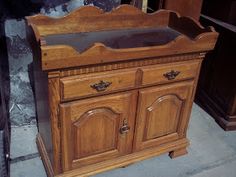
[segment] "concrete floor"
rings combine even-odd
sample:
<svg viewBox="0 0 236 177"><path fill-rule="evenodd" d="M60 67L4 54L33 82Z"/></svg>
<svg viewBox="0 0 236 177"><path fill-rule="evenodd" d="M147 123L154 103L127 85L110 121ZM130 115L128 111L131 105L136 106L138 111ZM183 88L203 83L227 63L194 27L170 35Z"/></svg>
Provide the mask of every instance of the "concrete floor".
<svg viewBox="0 0 236 177"><path fill-rule="evenodd" d="M236 131L232 132L226 132L221 129L208 114L195 104L193 107L190 124L188 131L188 137L190 140L191 145L188 149L189 154L175 159L170 159L167 154L152 158L129 166L125 168L120 168L97 175L94 177L236 177ZM18 127L12 128L11 157L13 159L11 165L11 177L47 177L41 160L38 155L37 149L35 143L35 136L37 132L36 126L26 126L22 127Z"/></svg>

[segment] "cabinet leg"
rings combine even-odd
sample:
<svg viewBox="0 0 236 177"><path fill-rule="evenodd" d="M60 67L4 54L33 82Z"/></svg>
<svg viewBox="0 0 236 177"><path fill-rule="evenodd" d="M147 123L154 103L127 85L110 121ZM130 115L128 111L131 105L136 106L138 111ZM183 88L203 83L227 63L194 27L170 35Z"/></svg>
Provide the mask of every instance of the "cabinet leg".
<svg viewBox="0 0 236 177"><path fill-rule="evenodd" d="M169 154L170 158L173 158L171 159L187 154L188 153L186 148L181 148L183 149L178 149L170 152Z"/></svg>
<svg viewBox="0 0 236 177"><path fill-rule="evenodd" d="M135 163L130 163L130 164L123 166L120 168L125 168Z"/></svg>

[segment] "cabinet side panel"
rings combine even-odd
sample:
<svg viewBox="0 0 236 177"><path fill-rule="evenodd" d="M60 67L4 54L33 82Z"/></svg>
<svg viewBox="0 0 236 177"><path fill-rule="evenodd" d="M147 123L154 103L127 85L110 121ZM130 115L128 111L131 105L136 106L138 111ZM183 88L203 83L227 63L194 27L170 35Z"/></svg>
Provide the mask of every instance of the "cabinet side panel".
<svg viewBox="0 0 236 177"><path fill-rule="evenodd" d="M190 118L192 111L192 109L196 93L196 89L198 84L199 76L200 72L203 59L200 59L199 61L197 74L196 75L195 77L193 86L190 88L191 96L188 106L187 110L188 108L188 110L186 114L186 116L187 118L185 123L183 137L186 137L187 133L188 126L189 124Z"/></svg>
<svg viewBox="0 0 236 177"><path fill-rule="evenodd" d="M52 136L53 152L53 169L55 174L59 174L61 171L61 150L60 131L60 125L59 121L58 108L60 100L59 83L59 78L51 78L49 79L48 80L49 98L50 115L51 123Z"/></svg>
<svg viewBox="0 0 236 177"><path fill-rule="evenodd" d="M49 110L48 91L48 85L47 74L40 71L38 65L36 61L34 64L34 87L36 103L36 108L37 112L36 113L37 115L38 129L41 136L48 155L51 162L52 164L53 162L53 156L52 151L53 153L52 144L52 137L51 126Z"/></svg>
<svg viewBox="0 0 236 177"><path fill-rule="evenodd" d="M48 155L51 163L52 163L53 156L52 151L51 127L49 111L48 92L48 84L47 73L43 73L41 69L41 64L40 59L41 57L39 45L36 39L32 29L30 26L28 29L27 27L27 39L29 42L31 46L33 54L33 68L29 70L30 74L30 79L33 88L36 106L37 121L38 125L38 130L41 136L44 145Z"/></svg>

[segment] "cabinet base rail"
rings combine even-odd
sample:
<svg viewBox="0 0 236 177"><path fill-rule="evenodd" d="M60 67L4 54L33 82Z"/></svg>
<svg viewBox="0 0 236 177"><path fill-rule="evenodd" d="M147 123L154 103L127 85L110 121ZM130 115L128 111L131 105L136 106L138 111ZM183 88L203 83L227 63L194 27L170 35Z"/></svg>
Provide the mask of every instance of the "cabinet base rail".
<svg viewBox="0 0 236 177"><path fill-rule="evenodd" d="M39 152L43 161L44 166L48 177L86 177L94 175L102 172L129 165L130 164L144 160L154 156L157 156L165 153L169 153L170 157L172 158L180 156L186 154L187 152L186 148L189 146L189 142L187 138L183 138L173 142L163 144L161 146L140 151L110 160L108 160L104 162L99 163L90 165L69 171L58 175L54 175L53 169L51 163L49 159L42 139L40 134L38 134L36 140L38 146Z"/></svg>

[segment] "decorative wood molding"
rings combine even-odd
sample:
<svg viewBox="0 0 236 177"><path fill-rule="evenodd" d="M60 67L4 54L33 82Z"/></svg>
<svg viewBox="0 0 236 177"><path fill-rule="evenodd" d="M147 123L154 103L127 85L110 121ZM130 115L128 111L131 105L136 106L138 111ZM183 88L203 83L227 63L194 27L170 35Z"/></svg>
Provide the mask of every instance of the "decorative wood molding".
<svg viewBox="0 0 236 177"><path fill-rule="evenodd" d="M81 54L71 47L63 45L47 46L41 46L42 52L42 70L48 70L66 68L78 66L83 66L93 64L98 64L107 63L115 61L117 62L121 61L142 59L148 57L159 57L167 55L174 55L183 53L187 53L205 51L211 50L215 46L215 42L217 38L217 34L213 33L205 34L200 35L197 39L193 41L184 36L180 36L175 40L165 45L149 47L132 48L124 49L112 49L103 45L104 44L98 43L96 44Z"/></svg>
<svg viewBox="0 0 236 177"><path fill-rule="evenodd" d="M58 71L52 71L48 73L48 78L55 78L60 76L60 72Z"/></svg>
<svg viewBox="0 0 236 177"><path fill-rule="evenodd" d="M53 34L61 34L74 32L87 32L103 30L119 29L139 27L139 28L156 26L167 25L170 11L162 10L152 14L147 14L136 8L130 5L122 5L110 12L104 12L100 9L94 6L85 6L81 7L65 16L60 18L54 18L43 15L42 14L29 17L26 17L29 25L34 26L34 28L40 36L45 36ZM109 23L106 22L109 21ZM67 24L67 26L64 25Z"/></svg>
<svg viewBox="0 0 236 177"><path fill-rule="evenodd" d="M188 148L186 147L189 145L189 141L185 138L179 140L171 142L172 143L167 143L164 145L137 152L124 156L117 158L114 160L110 160L96 164L91 165L88 167L84 167L70 171L64 173L60 175L55 176L57 177L73 177L77 176L78 177L91 176L105 171L124 166L152 157L168 152L171 152L180 149Z"/></svg>
<svg viewBox="0 0 236 177"><path fill-rule="evenodd" d="M189 142L185 137L184 139L178 140L179 141L169 143L164 146L156 147L149 150L138 152L125 156L119 158L114 160L110 160L99 164L92 165L88 168L84 167L67 172L66 172L62 174L54 176L56 177L76 177L74 176L83 177L93 175L104 171L109 170L127 165L143 160L162 154L169 151L170 153L176 150L181 149L185 149L188 145L189 147ZM51 166L50 160L47 157L44 150L45 150L43 144L40 144L40 146L38 146L40 155L45 161L44 165L46 169L48 176L48 177L52 177L55 175L51 175L49 174L53 174L53 169L48 167ZM38 134L37 139L37 140L38 145L40 141L39 136ZM126 160L129 159L131 160Z"/></svg>
<svg viewBox="0 0 236 177"><path fill-rule="evenodd" d="M61 18L53 18L40 15L29 17L27 17L28 22L32 27L36 36L37 40L40 40L41 47L42 65L42 70L51 70L96 64L138 59L149 57L158 57L166 55L172 55L204 51L208 51L214 48L218 33L211 27L207 28L203 28L198 22L193 19L185 17L181 17L178 13L166 10L161 10L151 14L147 14L132 6L128 5L122 5L112 11L107 13L98 8L89 6L80 8ZM94 44L86 50L82 52L78 52L75 48L69 45L47 45L44 37L48 35L53 35L73 33L89 32L111 30L142 28L159 28L161 27L170 28L181 34L174 40L164 45L150 46L144 47L115 49L98 42Z"/></svg>
<svg viewBox="0 0 236 177"><path fill-rule="evenodd" d="M65 45L41 46L42 58L42 70L48 70L66 68L78 66L83 66L93 64L98 64L107 63L115 61L119 61L132 60L140 59L148 57L157 57L169 55L174 55L183 53L187 53L204 51L208 51L213 49L219 33L213 32L207 32L199 35L193 40L192 40L184 35L181 35L174 40L164 45L148 47L131 48L123 49L113 49L108 47L101 43L96 43L91 47L83 52L84 53L79 53L77 50L70 46Z"/></svg>
<svg viewBox="0 0 236 177"><path fill-rule="evenodd" d="M196 54L189 54L176 56L164 57L154 58L143 60L130 61L117 63L108 64L104 64L96 66L89 66L81 67L77 69L64 70L60 71L60 77L64 77L76 75L87 74L91 73L108 71L121 69L132 68L138 67L151 65L156 64L173 62L184 61L196 59L203 59L205 56L206 55L202 53L200 56L199 53L194 53Z"/></svg>
<svg viewBox="0 0 236 177"><path fill-rule="evenodd" d="M206 33L212 32L216 32L214 28L212 26L206 27L206 28L201 25L200 22L195 19L190 17L180 16L180 14L175 12L176 11L170 11L169 23L168 26L180 32L181 33L185 34L187 36L191 37L191 38L196 40L202 37L200 36ZM186 26L188 26L188 31L186 31Z"/></svg>
<svg viewBox="0 0 236 177"><path fill-rule="evenodd" d="M153 13L144 13L139 9L133 6L129 5L122 5L109 12L105 12L97 7L93 6L84 6L79 8L65 16L59 18L55 18L47 16L41 14L33 16L26 17L29 25L33 25L35 30L42 36L54 34L61 34L74 32L88 32L102 30L131 28L135 27L138 28L160 26L164 25L166 27L169 23L169 18L172 24L179 23L185 23L193 25L194 28L197 28L194 30L201 30L201 32L212 32L212 28L205 28L201 26L199 22L192 18L186 17L181 17L179 13L169 10L160 10ZM106 23L108 19L110 23ZM66 23L69 26L65 26Z"/></svg>

